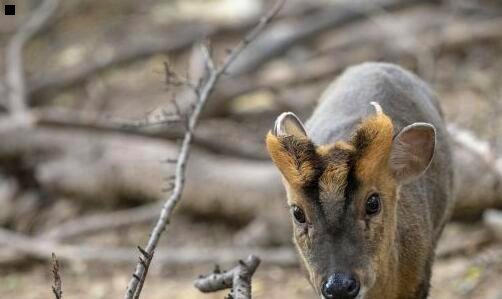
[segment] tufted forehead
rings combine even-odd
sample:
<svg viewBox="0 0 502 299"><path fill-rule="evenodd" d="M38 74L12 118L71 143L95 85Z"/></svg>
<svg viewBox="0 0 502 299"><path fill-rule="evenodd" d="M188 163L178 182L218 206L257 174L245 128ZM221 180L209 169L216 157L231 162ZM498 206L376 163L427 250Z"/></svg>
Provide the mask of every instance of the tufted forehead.
<svg viewBox="0 0 502 299"><path fill-rule="evenodd" d="M318 151L323 161L323 168L318 181L319 193L342 193L346 186L347 186L348 178L350 171L353 166L353 161L355 153L354 149L350 144L343 142L338 142L333 145L335 146L320 147Z"/></svg>
<svg viewBox="0 0 502 299"><path fill-rule="evenodd" d="M316 189L317 197L321 198L325 194L330 194L329 198L344 198L348 189L354 188L357 182L369 182L373 177L378 176L378 172L383 170L387 164L393 137L393 129L392 120L379 110L378 113L363 120L355 130L351 139L347 141L339 141L332 144L319 146L314 145L308 138L296 139L292 136L284 137L279 137L269 133L267 137L267 147L272 159L292 189L299 191L306 191Z"/></svg>

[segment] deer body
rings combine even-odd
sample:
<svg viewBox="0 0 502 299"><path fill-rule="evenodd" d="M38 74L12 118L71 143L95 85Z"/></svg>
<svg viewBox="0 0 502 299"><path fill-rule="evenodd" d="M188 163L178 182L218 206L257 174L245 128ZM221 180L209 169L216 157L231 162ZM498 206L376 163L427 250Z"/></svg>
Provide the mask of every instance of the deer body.
<svg viewBox="0 0 502 299"><path fill-rule="evenodd" d="M282 114L277 120L274 129L267 137L267 147L272 159L282 174L293 219L294 242L307 275L318 295L324 298L387 298L427 298L434 250L451 209L450 195L452 188L452 164L447 135L438 101L425 83L411 73L393 65L381 63L366 63L348 69L324 93L317 108L305 126L291 113Z"/></svg>

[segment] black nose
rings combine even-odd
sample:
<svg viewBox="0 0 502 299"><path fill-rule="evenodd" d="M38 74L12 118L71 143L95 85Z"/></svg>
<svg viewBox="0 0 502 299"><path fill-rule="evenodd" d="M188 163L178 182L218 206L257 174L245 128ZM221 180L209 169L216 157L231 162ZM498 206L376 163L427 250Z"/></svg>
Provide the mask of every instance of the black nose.
<svg viewBox="0 0 502 299"><path fill-rule="evenodd" d="M359 283L357 279L354 275L346 273L339 272L332 275L324 282L321 290L323 295L327 299L350 299L354 298L358 295L360 287Z"/></svg>

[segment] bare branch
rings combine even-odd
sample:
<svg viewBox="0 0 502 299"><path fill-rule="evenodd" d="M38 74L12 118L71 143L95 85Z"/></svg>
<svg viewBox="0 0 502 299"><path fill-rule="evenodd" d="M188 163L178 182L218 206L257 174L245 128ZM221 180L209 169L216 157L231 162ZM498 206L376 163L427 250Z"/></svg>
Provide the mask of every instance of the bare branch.
<svg viewBox="0 0 502 299"><path fill-rule="evenodd" d="M41 30L56 10L60 0L45 0L19 29L9 41L6 52L6 80L9 97L9 107L10 111L13 115L22 114L27 111L26 86L23 65L23 49L26 44L37 32Z"/></svg>
<svg viewBox="0 0 502 299"><path fill-rule="evenodd" d="M285 4L285 0L278 0L274 6L268 14L261 18L257 26L251 30L239 44L232 50L231 50L229 55L226 61L222 66L220 70L223 74L228 68L235 60L242 51L254 40L258 37L258 36L270 22L277 14L283 6Z"/></svg>
<svg viewBox="0 0 502 299"><path fill-rule="evenodd" d="M59 263L55 254L53 252L52 254L52 272L54 281L54 285L52 286L52 290L56 299L61 299L63 298L62 291L62 283L60 275L60 268Z"/></svg>
<svg viewBox="0 0 502 299"><path fill-rule="evenodd" d="M210 275L200 277L194 282L194 286L202 292L208 293L209 292L214 292L230 288L232 289L230 294L232 299L251 299L251 279L260 263L260 260L257 256L251 255L244 261L240 260L238 265L231 270L222 272L216 270Z"/></svg>
<svg viewBox="0 0 502 299"><path fill-rule="evenodd" d="M178 202L180 201L185 181L185 174L186 166L195 129L202 111L219 78L240 53L266 26L277 13L283 5L286 0L279 0L270 13L266 15L244 40L239 43L219 68L215 66L207 47L202 47L203 53L207 57L208 76L197 95L198 95L197 101L193 111L188 119L187 130L184 136L181 147L176 166L174 186L174 190L170 196L166 201L161 211L160 216L152 232L145 250L152 258L161 235L164 231ZM133 276L128 285L125 296L126 299L139 298L143 283L147 273L147 269L152 259L148 259L146 267L141 263L137 264L134 274L142 279L138 280Z"/></svg>
<svg viewBox="0 0 502 299"><path fill-rule="evenodd" d="M143 266L145 275L140 275L142 276L136 275L134 272L133 278L137 280L138 282L138 287L134 296L134 299L138 299L141 293L142 289L143 286L147 276L146 275L149 269L153 255L153 251L151 255L142 248L143 247L137 246L138 250L140 251L141 255L139 258L139 263Z"/></svg>

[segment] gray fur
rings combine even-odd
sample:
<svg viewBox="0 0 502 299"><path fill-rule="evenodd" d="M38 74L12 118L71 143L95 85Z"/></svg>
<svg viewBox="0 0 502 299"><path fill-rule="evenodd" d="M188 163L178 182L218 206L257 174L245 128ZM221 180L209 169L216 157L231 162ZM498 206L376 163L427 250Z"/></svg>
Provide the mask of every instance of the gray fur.
<svg viewBox="0 0 502 299"><path fill-rule="evenodd" d="M446 128L442 118L442 112L436 97L427 84L413 74L396 65L385 63L363 63L349 68L326 90L313 114L306 124L307 135L317 145L327 144L339 140L348 140L361 120L375 111L369 102L376 101L381 105L384 111L392 120L394 124L395 136L405 127L417 122L422 122L431 124L435 127L437 144L435 149L434 158L425 174L419 179L403 187L401 191L401 197L405 200L416 201L417 205L424 214L416 221L425 222L432 221L433 227L434 243L442 230L446 216L450 213L452 203L447 200L452 190L452 163ZM408 199L407 193L417 195Z"/></svg>
<svg viewBox="0 0 502 299"><path fill-rule="evenodd" d="M397 215L397 232L396 241L399 245L399 263L412 263L413 248L427 248L423 253L427 260L426 267L423 271L423 287L417 297L424 298L428 292L431 268L435 246L452 208L451 196L452 188L452 164L447 132L442 117L442 113L437 98L428 86L416 76L398 66L385 63L365 63L348 69L329 87L323 95L318 106L305 126L309 138L317 145L329 144L339 140L349 140L360 121L376 110L369 102L379 102L384 112L394 121L394 137L404 128L414 123L429 123L435 128L436 140L433 159L424 174L417 179L399 188Z"/></svg>

